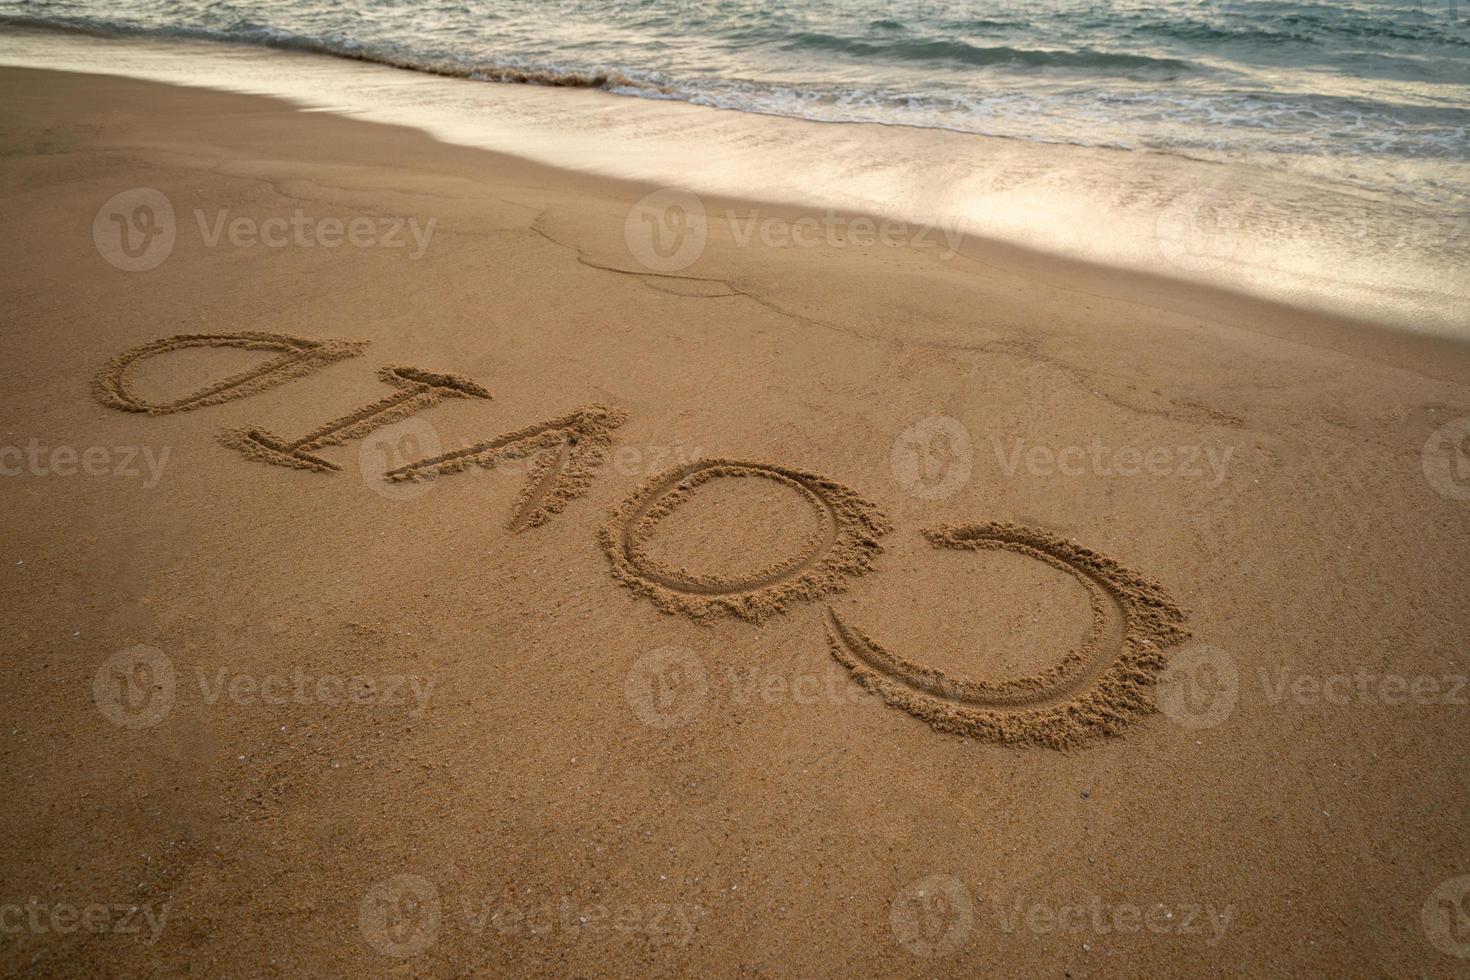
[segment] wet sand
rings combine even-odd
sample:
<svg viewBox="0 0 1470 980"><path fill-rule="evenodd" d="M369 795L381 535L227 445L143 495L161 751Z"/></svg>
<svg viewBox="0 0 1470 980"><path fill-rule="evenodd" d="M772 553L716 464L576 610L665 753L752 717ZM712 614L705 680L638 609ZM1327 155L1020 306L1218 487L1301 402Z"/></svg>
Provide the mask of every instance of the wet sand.
<svg viewBox="0 0 1470 980"><path fill-rule="evenodd" d="M1468 779L1455 754L1470 732L1463 650L1470 476L1456 467L1454 422L1470 414L1470 357L1461 345L965 237L953 251L871 216L680 192L567 171L262 97L103 76L1 69L5 278L3 487L4 803L0 805L0 957L11 974L816 975L1450 973L1461 967Z"/></svg>

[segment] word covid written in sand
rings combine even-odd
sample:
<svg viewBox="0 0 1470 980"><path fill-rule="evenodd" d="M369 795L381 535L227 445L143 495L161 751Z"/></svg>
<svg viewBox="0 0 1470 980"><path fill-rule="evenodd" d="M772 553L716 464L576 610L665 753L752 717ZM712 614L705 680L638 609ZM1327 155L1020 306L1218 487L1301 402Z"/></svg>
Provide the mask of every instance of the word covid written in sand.
<svg viewBox="0 0 1470 980"><path fill-rule="evenodd" d="M616 581L665 612L704 622L723 616L755 622L845 589L849 579L872 571L892 525L875 504L828 477L769 462L703 457L655 475L616 508L598 536ZM1166 664L1164 650L1187 637L1180 608L1161 587L1109 558L1041 529L1007 523L970 523L926 529L921 533L936 549L1011 551L1076 578L1090 598L1092 625L1083 642L1046 670L1002 682L972 680L923 665L885 646L827 606L825 622L829 651L864 687L940 732L1001 743L1065 747L1120 733L1134 719L1155 709L1154 684ZM367 342L251 332L176 335L128 350L105 364L93 384L98 401L114 409L155 415L189 411L248 397L364 353ZM523 463L527 481L506 523L513 533L543 524L587 492L628 414L614 407L590 403L555 417L454 450L400 464L381 474L390 483L437 479L477 467L489 470L515 459ZM726 574L693 571L661 556L650 545L654 532L712 483L724 480L760 481L796 498L810 511L809 530L788 556L762 567ZM410 366L388 366L376 373L391 393L296 436L282 436L255 425L226 429L217 438L249 460L323 474L341 471L321 450L366 438L376 430L428 410L448 398L491 401L492 393L471 379ZM129 374L140 362L200 346L264 352L268 358L255 366L166 401L149 401L137 392Z"/></svg>

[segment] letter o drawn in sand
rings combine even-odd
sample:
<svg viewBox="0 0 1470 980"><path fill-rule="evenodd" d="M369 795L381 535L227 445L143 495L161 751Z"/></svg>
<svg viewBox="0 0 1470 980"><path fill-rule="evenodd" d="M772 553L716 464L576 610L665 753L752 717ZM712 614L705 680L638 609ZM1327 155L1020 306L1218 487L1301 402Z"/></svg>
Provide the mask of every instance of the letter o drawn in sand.
<svg viewBox="0 0 1470 980"><path fill-rule="evenodd" d="M757 622L783 609L791 601L808 600L845 588L844 578L870 571L875 556L883 551L878 539L892 527L875 506L847 488L823 477L771 464L724 459L705 459L663 472L648 482L617 509L599 537L612 563L614 574L622 583L666 612L687 614L698 621L723 614ZM817 518L818 530L789 556L751 574L738 577L696 573L662 563L647 553L645 546L656 526L704 484L725 477L767 479L792 489L808 503Z"/></svg>
<svg viewBox="0 0 1470 980"><path fill-rule="evenodd" d="M972 550L1006 550L1029 556L1074 576L1089 591L1093 624L1085 641L1044 672L1002 682L978 681L950 676L939 670L919 665L887 650L828 609L828 642L832 654L863 686L940 731L1007 744L1031 744L1063 749L1097 737L1116 735L1135 717L1156 710L1152 686L1165 665L1163 649L1188 637L1183 613L1162 588L1108 558L1046 531L1017 524L991 522L929 528L922 532L933 546Z"/></svg>
<svg viewBox="0 0 1470 980"><path fill-rule="evenodd" d="M94 394L103 404L120 410L158 415L185 411L238 399L312 373L335 361L357 356L366 345L366 341L322 340L282 334L240 332L224 334L188 334L169 337L125 351L110 361L101 369L94 382ZM282 355L219 382L165 403L151 403L143 400L132 389L126 377L127 369L137 361L168 352L193 347L233 348L277 352Z"/></svg>

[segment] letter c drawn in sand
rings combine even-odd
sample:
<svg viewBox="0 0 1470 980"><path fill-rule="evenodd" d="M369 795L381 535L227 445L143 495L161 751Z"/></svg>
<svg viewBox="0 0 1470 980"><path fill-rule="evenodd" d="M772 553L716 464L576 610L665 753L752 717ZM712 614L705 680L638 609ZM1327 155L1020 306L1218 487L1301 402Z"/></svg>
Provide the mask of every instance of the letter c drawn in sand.
<svg viewBox="0 0 1470 980"><path fill-rule="evenodd" d="M1136 716L1156 710L1152 686L1165 666L1164 649L1187 638L1183 612L1162 588L1106 557L1046 531L1017 524L991 522L929 528L922 532L933 546L971 550L1006 550L1032 557L1074 576L1089 592L1093 623L1086 640L1046 671L1003 682L975 681L916 664L888 650L840 618L830 606L827 611L829 650L863 686L940 731L1008 744L1025 743L1060 748L1121 732Z"/></svg>
<svg viewBox="0 0 1470 980"><path fill-rule="evenodd" d="M158 415L185 411L238 399L312 373L335 361L357 356L367 345L366 341L308 338L283 334L239 332L222 334L184 334L161 339L126 351L111 360L101 369L94 382L94 394L103 404L120 410ZM126 376L127 369L137 361L169 352L194 347L232 348L278 352L282 355L216 383L167 402L155 403L145 401L134 392Z"/></svg>
<svg viewBox="0 0 1470 980"><path fill-rule="evenodd" d="M686 614L699 621L723 614L757 622L783 609L792 601L809 600L845 588L844 577L860 575L871 569L875 556L883 551L878 539L892 527L876 507L845 486L817 475L772 464L716 458L702 460L666 471L652 479L621 505L600 533L601 542L612 563L616 579L666 612ZM740 577L698 573L666 565L647 553L645 546L656 526L704 484L721 477L768 479L794 490L813 509L819 528L792 556Z"/></svg>

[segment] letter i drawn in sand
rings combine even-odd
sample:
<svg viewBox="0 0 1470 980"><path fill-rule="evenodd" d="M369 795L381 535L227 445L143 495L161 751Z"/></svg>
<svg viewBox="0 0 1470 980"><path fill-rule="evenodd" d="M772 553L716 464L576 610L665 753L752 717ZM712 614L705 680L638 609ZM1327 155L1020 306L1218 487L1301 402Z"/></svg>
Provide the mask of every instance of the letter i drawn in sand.
<svg viewBox="0 0 1470 980"><path fill-rule="evenodd" d="M473 465L489 470L509 459L530 459L528 481L508 524L512 531L543 524L573 499L585 493L612 440L612 431L628 420L627 412L595 403L583 407L561 417L526 427L463 449L409 463L383 474L386 481L395 482L430 479L463 471Z"/></svg>
<svg viewBox="0 0 1470 980"><path fill-rule="evenodd" d="M490 399L490 393L476 382L454 375L435 373L412 367L386 367L379 371L380 380L400 390L395 393L321 426L297 439L287 439L258 428L228 430L220 435L221 442L244 453L248 458L283 466L319 471L337 471L342 467L314 454L318 450L363 437L374 430L434 406L447 397Z"/></svg>

